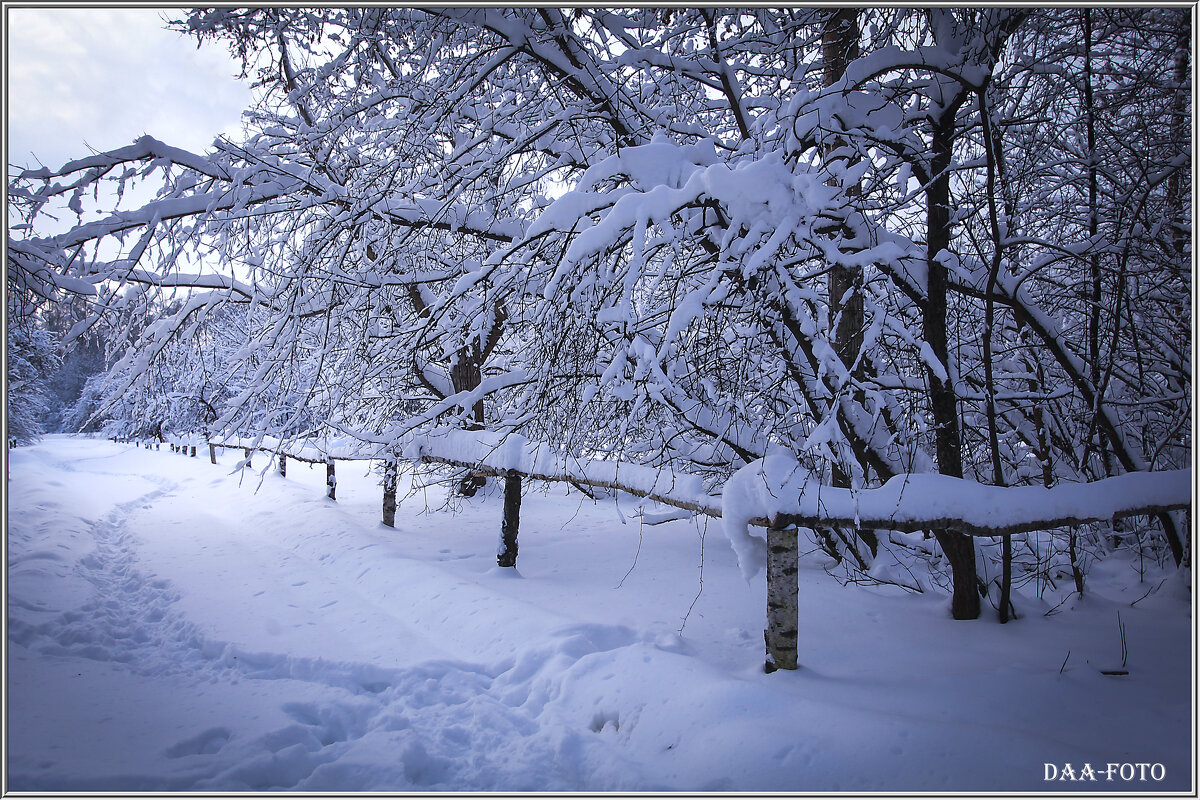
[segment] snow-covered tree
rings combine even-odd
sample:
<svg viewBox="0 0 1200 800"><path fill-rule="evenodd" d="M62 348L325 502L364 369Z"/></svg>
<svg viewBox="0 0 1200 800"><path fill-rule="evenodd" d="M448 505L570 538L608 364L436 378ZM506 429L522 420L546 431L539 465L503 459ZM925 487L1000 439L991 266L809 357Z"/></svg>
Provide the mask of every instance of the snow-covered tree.
<svg viewBox="0 0 1200 800"><path fill-rule="evenodd" d="M1172 9L877 9L873 10L541 9L216 9L191 11L175 27L230 46L261 90L242 142L219 141L200 156L145 138L125 148L17 176L8 195L34 232L9 240L9 287L36 296L92 292L98 306L137 315L170 305L139 332L117 371L129 397L165 386L164 365L212 409L206 430L297 438L323 429L392 447L411 431L450 424L548 443L566 460L602 457L699 477L715 490L735 471L783 449L826 485L862 491L898 474L931 471L997 485L1045 484L1184 465L1190 456L1190 275L1188 265L1186 14ZM64 204L82 215L92 188L158 175L163 187L155 202L90 219L57 236L37 235L41 213ZM978 557L1013 562L951 529L932 531L950 569L955 617L979 615ZM816 538L849 569L866 572L880 551L908 548L903 537L831 526ZM1179 563L1188 547L1170 514L1160 514L1160 539Z"/></svg>
<svg viewBox="0 0 1200 800"><path fill-rule="evenodd" d="M45 433L51 406L50 378L61 363L53 336L34 319L13 319L6 331L6 422L8 441L23 445L35 442Z"/></svg>

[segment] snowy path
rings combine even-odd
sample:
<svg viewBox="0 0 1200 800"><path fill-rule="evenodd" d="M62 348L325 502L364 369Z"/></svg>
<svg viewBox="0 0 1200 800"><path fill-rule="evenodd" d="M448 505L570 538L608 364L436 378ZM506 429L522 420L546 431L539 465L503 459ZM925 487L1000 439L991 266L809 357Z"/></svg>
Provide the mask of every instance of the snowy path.
<svg viewBox="0 0 1200 800"><path fill-rule="evenodd" d="M9 492L9 788L16 790L568 791L727 790L1046 790L1043 779L1043 763L1162 762L1171 781L1163 786L1095 785L1090 790L1186 788L1190 779L1188 606L1165 591L1137 605L1096 599L1067 614L1005 626L947 621L939 599L892 596L839 587L814 566L803 575L802 671L792 675L760 673L762 587L741 581L726 541L711 534L704 553L704 589L697 600L700 537L683 521L640 531L607 506L580 505L578 497L532 495L526 500L520 576L493 568L499 502L483 497L452 517L411 499L402 506L395 532L374 523L378 490L361 465L339 467L339 503L322 498L318 473L297 468L289 478L228 475L232 453L217 468L202 460L86 440L56 438L11 454ZM1131 675L1121 681L1101 676L1093 664L1112 658L1117 607L1130 630ZM675 633L692 607L683 638Z"/></svg>

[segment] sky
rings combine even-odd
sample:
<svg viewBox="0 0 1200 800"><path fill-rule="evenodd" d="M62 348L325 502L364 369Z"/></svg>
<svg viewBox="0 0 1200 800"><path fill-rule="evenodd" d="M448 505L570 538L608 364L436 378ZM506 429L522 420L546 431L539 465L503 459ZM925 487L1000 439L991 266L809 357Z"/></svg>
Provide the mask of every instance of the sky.
<svg viewBox="0 0 1200 800"><path fill-rule="evenodd" d="M187 150L202 151L220 134L238 134L241 113L252 102L248 83L237 80L238 67L221 45L206 43L198 50L195 39L164 29L163 17L183 10L144 8L8 8L7 13L8 164L19 167L44 165L55 167L92 151L119 148L146 134Z"/></svg>

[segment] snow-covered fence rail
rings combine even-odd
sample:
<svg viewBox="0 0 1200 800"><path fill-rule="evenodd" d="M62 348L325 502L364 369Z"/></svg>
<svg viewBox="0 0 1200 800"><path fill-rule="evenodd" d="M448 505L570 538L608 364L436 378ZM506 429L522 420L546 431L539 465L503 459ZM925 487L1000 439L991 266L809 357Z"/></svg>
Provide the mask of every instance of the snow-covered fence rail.
<svg viewBox="0 0 1200 800"><path fill-rule="evenodd" d="M846 527L909 531L949 528L974 536L991 537L1191 508L1192 470L1129 473L1086 484L1061 484L1055 487L998 487L938 474L902 474L875 489L855 490L825 486L790 456L775 455L746 465L726 482L719 497L704 492L697 477L601 460L566 459L546 446L486 432L455 430L410 437L403 451L406 458L461 467L494 476L519 476L618 490L711 517L720 517L747 579L765 569L767 581L767 628L765 632L768 670L798 667L798 527ZM767 528L765 538L749 534L750 525Z"/></svg>
<svg viewBox="0 0 1200 800"><path fill-rule="evenodd" d="M575 458L519 436L459 429L441 429L407 436L395 444L364 443L356 440L308 440L287 444L262 437L209 439L210 446L242 448L248 465L252 450L264 450L278 455L280 473L286 473L285 458L327 466L328 497L335 498L334 460L380 460L384 462L383 523L393 525L396 503L396 464L399 459L463 468L477 475L506 478L505 519L501 529L515 537L521 478L620 491L721 520L747 579L765 570L767 579L767 629L765 633L768 669L796 669L798 660L797 528L849 527L909 531L949 528L971 536L992 537L1188 509L1192 506L1192 470L1133 472L1084 484L1062 483L1052 488L992 486L961 478L926 473L897 475L878 488L856 490L826 486L789 455L773 455L744 466L725 483L719 495L707 492L697 476L607 460ZM750 527L767 528L765 536L750 533ZM194 449L193 437L182 437ZM507 496L515 485L516 497Z"/></svg>
<svg viewBox="0 0 1200 800"><path fill-rule="evenodd" d="M223 436L207 439L214 464L216 447L242 449L244 456L242 466L251 466L253 451L264 451L276 455L279 474L286 476L287 459L313 464L323 464L326 469L326 493L328 498L336 500L336 460L351 461L381 460L388 464L396 458L381 446L364 444L356 440L337 439L292 441L286 445L280 440L272 437L251 437ZM383 522L390 527L394 525L395 493L395 480L389 483L385 475L384 485Z"/></svg>
<svg viewBox="0 0 1200 800"><path fill-rule="evenodd" d="M1029 486L1001 487L930 473L897 475L879 488L856 490L824 486L790 458L778 456L755 462L732 477L720 495L704 493L696 476L602 460L567 459L543 446L512 436L500 438L481 431L452 430L408 439L402 453L408 459L454 466L499 478L514 473L536 480L565 482L620 491L714 518L733 516L735 525L798 527L858 527L910 532L947 527L973 536L992 537L1190 508L1192 477L1191 469L1129 473L1086 484L1063 483L1051 489Z"/></svg>
<svg viewBox="0 0 1200 800"><path fill-rule="evenodd" d="M566 457L542 445L537 445L515 436L496 438L494 434L478 431L452 430L408 438L400 453L408 460L453 466L491 477L505 477L514 474L534 480L569 483L580 486L620 491L706 516L721 518L721 497L704 492L699 477L671 471L597 459L582 459ZM769 524L765 519L753 521L761 525Z"/></svg>

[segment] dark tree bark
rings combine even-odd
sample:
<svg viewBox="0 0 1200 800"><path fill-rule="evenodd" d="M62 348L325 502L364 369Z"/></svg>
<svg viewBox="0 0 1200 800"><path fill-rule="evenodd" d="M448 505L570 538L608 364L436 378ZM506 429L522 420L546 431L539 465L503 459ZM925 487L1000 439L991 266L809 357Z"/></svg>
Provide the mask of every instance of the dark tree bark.
<svg viewBox="0 0 1200 800"><path fill-rule="evenodd" d="M992 255L985 292L985 310L982 348L985 379L986 411L989 448L993 485L1006 486L999 447L993 345L996 319L993 291L1006 253L1000 219L1001 172L1000 167L1003 144L1001 134L992 124L991 111L986 101L986 91L980 91L978 96L983 138L986 150L988 211L992 242ZM1012 549L1011 536L1004 536L1002 543L1002 570L998 616L1001 623L1007 623L1013 610L1011 599L1012 573ZM1012 232L1013 222L1011 214L1006 214L1004 230Z"/></svg>
<svg viewBox="0 0 1200 800"><path fill-rule="evenodd" d="M950 170L956 113L961 104L961 98L934 121L931 145L931 180L927 193L927 258L928 288L923 320L923 335L934 356L947 372L945 381L932 367L927 367L932 415L935 429L935 447L939 473L961 478L963 474L960 430L956 398L949 371L951 364L947 341L947 284L946 267L939 262L939 254L948 249L951 241ZM938 528L933 533L951 566L953 583L952 614L955 619L976 619L980 612L980 600L973 541L963 534Z"/></svg>
<svg viewBox="0 0 1200 800"><path fill-rule="evenodd" d="M501 530L501 546L497 558L497 562L500 567L515 567L517 558L522 484L522 478L519 473L509 472L504 479L504 497L503 516Z"/></svg>
<svg viewBox="0 0 1200 800"><path fill-rule="evenodd" d="M862 346L863 308L860 272L834 263L828 272L827 283L830 322L833 327L833 345L840 359L848 366L853 364ZM822 32L825 86L830 86L842 78L849 63L859 56L857 8L840 8L830 12ZM845 187L849 197L859 196L860 190L858 186ZM844 144L838 138L833 145L834 150Z"/></svg>
<svg viewBox="0 0 1200 800"><path fill-rule="evenodd" d="M853 367L855 377L862 377L866 364L858 360L863 341L864 315L861 272L835 263L830 268L827 277L828 314L832 329L831 343L840 360L848 367ZM856 8L841 8L830 11L822 31L823 78L825 86L830 86L842 78L848 65L860 56L858 13ZM875 531L867 529L855 530L855 536L866 544L872 555L876 555L878 544ZM837 487L850 488L850 477L838 464L832 466L832 484ZM821 540L829 544L828 551L840 561L840 555L827 533ZM860 186L844 187L848 197L857 197L860 193ZM836 151L843 143L837 138L832 149Z"/></svg>
<svg viewBox="0 0 1200 800"><path fill-rule="evenodd" d="M286 455L283 453L279 453L278 458L278 467L279 473L281 477L286 477L287 472L286 469Z"/></svg>
<svg viewBox="0 0 1200 800"><path fill-rule="evenodd" d="M326 462L327 490L327 497L332 500L336 500L336 480L334 459L327 457Z"/></svg>
<svg viewBox="0 0 1200 800"><path fill-rule="evenodd" d="M451 382L455 392L473 391L480 385L482 378L481 372L482 356L479 348L476 344L460 349L458 357L451 370ZM460 481L457 492L464 497L472 497L486 484L486 478L475 474L469 474ZM484 404L481 398L471 408L473 422L468 428L473 430L482 429L484 420Z"/></svg>
<svg viewBox="0 0 1200 800"><path fill-rule="evenodd" d="M1092 56L1093 44L1092 9L1086 8L1080 10L1083 20L1084 42L1084 71L1083 82L1087 157L1088 235L1095 241L1099 230L1099 210L1098 203L1099 181L1099 160L1096 149L1096 116L1094 96ZM1102 298L1102 276L1099 253L1093 253L1088 260L1090 289L1087 337L1089 376L1093 386L1098 388L1101 384L1101 362L1100 337ZM1094 423L1101 461L1106 478L1113 474L1105 431ZM1098 407L1093 413L1100 414Z"/></svg>
<svg viewBox="0 0 1200 800"><path fill-rule="evenodd" d="M506 315L502 306L497 309L496 323L489 335L488 341L482 350L476 341L459 349L456 359L448 371L453 393L468 392L478 388L482 380L482 364L500 337L506 320ZM461 496L472 497L486 484L486 477L470 473L459 481L457 491ZM417 317L428 317L429 308L418 287L410 283L406 288L407 296ZM468 429L482 429L484 421L484 403L481 397L471 408L472 421ZM426 382L426 386L437 396L444 399L442 391ZM369 258L376 258L373 248L368 247Z"/></svg>

